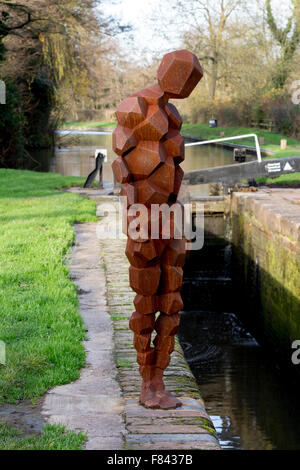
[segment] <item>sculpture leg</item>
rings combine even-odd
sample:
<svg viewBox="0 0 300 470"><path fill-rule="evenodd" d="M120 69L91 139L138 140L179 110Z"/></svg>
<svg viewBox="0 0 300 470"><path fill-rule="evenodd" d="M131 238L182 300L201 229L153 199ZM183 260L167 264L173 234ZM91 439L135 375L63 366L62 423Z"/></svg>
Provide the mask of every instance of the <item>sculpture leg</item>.
<svg viewBox="0 0 300 470"><path fill-rule="evenodd" d="M178 312L183 306L179 290L182 283L182 268L177 266L166 266L162 265L161 269L162 273L160 279L157 295L147 296L136 295L135 305L139 312L135 312L132 317L130 323L130 327L135 333L134 340L134 344L138 354L138 361L143 382L140 401L145 407L152 408L172 409L181 406L181 402L174 396L166 390L163 380L164 370L168 367L175 342L175 335L178 330L180 322L180 316ZM154 348L151 345L151 333L155 330L157 334L153 342ZM159 316L155 322L155 312L158 308L161 312Z"/></svg>
<svg viewBox="0 0 300 470"><path fill-rule="evenodd" d="M135 259L134 255L130 257L130 285L137 293L134 303L136 310L130 320L130 327L134 333L134 346L137 352L137 361L140 367L140 371L143 381L140 399L141 404L148 408L158 408L169 409L176 408L182 404L178 399L165 389L163 378L164 371L169 364L171 354L174 350L175 338L180 322L179 312L183 307L180 291L183 274L182 267L185 257L185 240L171 240L159 258L160 265L145 261L141 264L141 258ZM151 334L155 329L157 334L153 342L154 348L151 344ZM157 311L161 312L155 322L155 315ZM144 266L137 268L136 264Z"/></svg>
<svg viewBox="0 0 300 470"><path fill-rule="evenodd" d="M169 365L171 352L173 352L175 340L174 336L178 329L180 321L180 315L176 313L172 315L167 315L162 312L155 323L155 313L147 314L134 312L130 320L130 327L134 332L134 346L137 352L137 361L140 366L140 373L143 380L140 398L140 403L149 408L158 408L169 409L181 406L181 402L174 397L171 393L166 390L163 381L163 375L165 368ZM154 343L155 347L151 347L151 334L155 329L157 333Z"/></svg>
<svg viewBox="0 0 300 470"><path fill-rule="evenodd" d="M172 351L173 353L175 342L175 335L178 330L180 322L180 316L178 312L171 315L168 315L161 313L156 322L155 327L157 334L154 341L155 349L155 366L154 377L152 381L153 388L155 388L157 397L159 397L159 408L166 409L172 409L181 406L181 401L179 400L164 387L163 377L164 371L168 366L170 362Z"/></svg>
<svg viewBox="0 0 300 470"><path fill-rule="evenodd" d="M147 407L152 407L156 404L151 387L153 377L155 368L155 351L151 344L151 333L153 332L155 325L155 313L146 314L135 311L132 315L130 321L130 327L134 334L134 346L137 352L137 361L140 367L140 371L143 381L140 398L140 402Z"/></svg>
<svg viewBox="0 0 300 470"><path fill-rule="evenodd" d="M140 367L140 373L143 380L140 401L144 406L153 408L158 405L152 390L152 383L155 367L155 349L151 344L151 335L155 327L155 312L157 311L156 302L156 293L160 281L161 271L159 265L154 265L137 255L128 253L131 265L130 270L130 285L137 293L134 303L136 310L131 317L129 326L134 333L134 346L137 352L137 361ZM142 266L138 268L137 265ZM132 242L129 241L128 245Z"/></svg>
<svg viewBox="0 0 300 470"><path fill-rule="evenodd" d="M166 266L162 265L162 276L159 291L158 300L158 304L161 312L155 324L155 329L157 334L154 340L155 352L155 377L153 381L160 397L159 407L165 409L171 409L181 406L181 402L176 397L166 390L163 381L164 370L168 367L175 344L175 334L177 333L180 323L180 317L179 310L183 308L181 296L179 291L181 287L183 274L181 267L173 266Z"/></svg>
<svg viewBox="0 0 300 470"><path fill-rule="evenodd" d="M161 279L158 291L157 302L158 307L161 312L155 323L155 328L157 335L154 340L155 352L155 368L154 377L152 381L153 386L156 390L156 396L159 397L159 408L168 409L176 408L181 406L181 402L165 388L163 380L164 370L168 367L175 344L175 334L177 333L180 323L180 316L179 312L183 307L180 291L182 285L183 273L182 267L185 260L185 240L173 240L166 249L162 257L162 263L161 267L162 273Z"/></svg>

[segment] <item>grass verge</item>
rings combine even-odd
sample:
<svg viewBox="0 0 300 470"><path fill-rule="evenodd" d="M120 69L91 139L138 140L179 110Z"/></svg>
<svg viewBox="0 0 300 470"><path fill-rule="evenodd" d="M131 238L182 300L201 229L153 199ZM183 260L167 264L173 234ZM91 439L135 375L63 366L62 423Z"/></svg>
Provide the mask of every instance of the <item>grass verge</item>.
<svg viewBox="0 0 300 470"><path fill-rule="evenodd" d="M78 299L75 285L70 281L68 268L64 261L67 253L74 240L74 232L72 226L75 222L96 221L94 202L75 194L56 190L80 184L84 182L82 178L66 177L56 174L0 169L0 323L0 340L5 344L6 356L5 364L0 364L0 405L4 402L14 403L26 399L34 399L44 394L46 390L59 384L65 384L78 378L80 369L85 361L85 354L82 342L85 337L84 325L78 311ZM2 426L0 430L0 441L2 446L11 446L12 440L17 439L16 446L23 445L31 447L44 445L56 436L60 444L54 442L53 449L57 444L63 446L74 441L81 442L82 438L76 438L57 427L47 427L34 444L34 438L20 439L16 437L17 431Z"/></svg>
<svg viewBox="0 0 300 470"><path fill-rule="evenodd" d="M113 122L105 121L92 121L82 122L74 121L71 121L63 123L62 128L63 129L71 129L69 130L76 129L95 129L100 128L98 129L105 128L113 128L117 125Z"/></svg>
<svg viewBox="0 0 300 470"><path fill-rule="evenodd" d="M68 277L68 268L64 263L64 259L74 239L73 223L96 220L94 202L73 194L55 189L82 183L81 179L46 173L37 173L26 171L0 170L0 218L1 222L0 243L0 290L1 302L0 319L1 323L0 338L6 345L6 366L0 365L0 401L12 402L28 398L32 399L41 395L50 387L69 382L77 378L79 369L84 363L84 350L81 343L85 334L82 320L78 312L78 300L75 286Z"/></svg>
<svg viewBox="0 0 300 470"><path fill-rule="evenodd" d="M36 436L24 437L21 436L22 432L5 424L0 424L0 450L82 450L86 435L82 433L77 433L73 431L68 431L64 426L58 425L47 425L44 427L41 435L37 437Z"/></svg>
<svg viewBox="0 0 300 470"><path fill-rule="evenodd" d="M268 177L260 178L256 178L256 182L260 185L265 185L277 187L300 187L300 172L294 172L296 173L285 174L287 175L282 175L276 178L266 178Z"/></svg>

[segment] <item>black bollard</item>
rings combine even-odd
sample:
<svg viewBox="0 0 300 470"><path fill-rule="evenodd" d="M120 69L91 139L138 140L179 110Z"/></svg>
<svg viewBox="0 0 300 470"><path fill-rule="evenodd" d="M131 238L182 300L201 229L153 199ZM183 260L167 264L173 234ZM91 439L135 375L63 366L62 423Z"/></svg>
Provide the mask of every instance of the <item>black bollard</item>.
<svg viewBox="0 0 300 470"><path fill-rule="evenodd" d="M102 187L103 181L103 164L105 157L106 156L99 152L96 158L96 167L88 176L84 185L84 188L90 188L92 185L99 171L100 175L99 182Z"/></svg>

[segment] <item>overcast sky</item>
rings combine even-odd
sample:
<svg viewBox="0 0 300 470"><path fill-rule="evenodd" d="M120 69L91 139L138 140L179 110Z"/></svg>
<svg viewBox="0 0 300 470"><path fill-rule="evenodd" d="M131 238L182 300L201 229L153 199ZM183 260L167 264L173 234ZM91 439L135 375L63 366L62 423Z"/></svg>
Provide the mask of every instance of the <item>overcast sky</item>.
<svg viewBox="0 0 300 470"><path fill-rule="evenodd" d="M171 8L169 0L105 0L101 7L106 13L118 18L122 24L131 24L133 28L131 35L133 37L134 55L145 56L150 60L153 55L162 56L166 51L180 47L179 35L180 31L174 32L170 31L169 26L177 11ZM272 5L273 11L278 21L285 21L290 11L291 0L272 0ZM168 38L164 38L156 34L153 30L154 24L162 30L168 30ZM119 42L128 50L128 44L126 35L122 35ZM159 11L163 8L164 12L163 18L159 16Z"/></svg>
<svg viewBox="0 0 300 470"><path fill-rule="evenodd" d="M165 40L162 36L158 36L153 29L154 25L159 26L163 28L164 22L169 26L175 12L170 9L165 20L159 19L159 12L162 7L166 7L166 0L121 0L115 0L112 2L108 1L105 5L105 12L115 17L119 18L122 24L131 24L133 28L131 35L133 39L133 45L137 52L142 56L146 54L149 60L154 55L160 55L167 51L178 47L180 43L178 38L178 34L173 34L168 30L169 36ZM120 41L125 43L126 37ZM158 15L158 19L153 19L157 17Z"/></svg>

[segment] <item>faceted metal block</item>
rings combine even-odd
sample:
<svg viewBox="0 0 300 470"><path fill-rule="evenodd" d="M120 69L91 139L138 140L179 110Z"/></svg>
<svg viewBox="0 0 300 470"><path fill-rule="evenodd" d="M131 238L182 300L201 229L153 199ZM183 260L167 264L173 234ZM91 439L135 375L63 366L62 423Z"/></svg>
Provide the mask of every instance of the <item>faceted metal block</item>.
<svg viewBox="0 0 300 470"><path fill-rule="evenodd" d="M178 50L165 55L159 68L157 74L159 85L169 97L178 98L185 98L189 96L202 77L203 73L201 66L196 56L185 50Z"/></svg>

